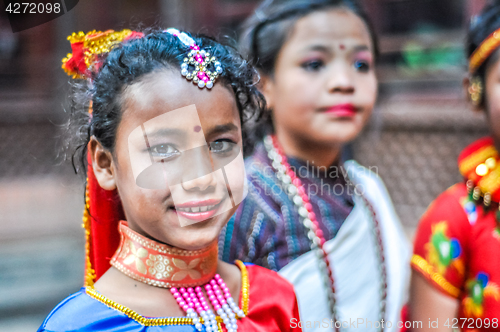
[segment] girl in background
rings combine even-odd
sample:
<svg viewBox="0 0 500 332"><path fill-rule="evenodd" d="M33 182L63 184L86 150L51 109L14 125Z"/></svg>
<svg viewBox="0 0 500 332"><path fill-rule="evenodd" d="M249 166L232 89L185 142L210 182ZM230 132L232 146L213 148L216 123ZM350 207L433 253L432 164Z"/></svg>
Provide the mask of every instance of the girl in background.
<svg viewBox="0 0 500 332"><path fill-rule="evenodd" d="M465 180L453 186L440 195L430 206L422 218L418 227L412 261L413 269L411 287L410 319L424 321L423 330L436 331L448 331L453 328L465 331L492 330L500 330L500 162L498 152L500 148L500 1L494 1L485 7L480 15L474 19L468 32L466 49L469 62L469 77L463 82L469 95L469 99L475 111L485 112L490 130L490 135L475 142L461 152L458 162L458 167ZM429 319L434 322L438 320L439 324L428 326Z"/></svg>
<svg viewBox="0 0 500 332"><path fill-rule="evenodd" d="M345 146L359 135L370 117L377 97L377 79L375 73L376 39L364 13L354 2L337 0L294 0L290 1L265 1L248 21L243 38L243 48L262 76L261 90L265 96L270 112L267 125L257 130L263 137L251 157L246 160L246 168L251 184L248 195L228 224L220 240L222 258L227 261L239 258L277 271L295 285L304 331L333 330L397 330L406 294L409 271L409 247L386 189L379 176L351 160L346 162L342 153Z"/></svg>
<svg viewBox="0 0 500 332"><path fill-rule="evenodd" d="M85 287L60 303L49 315L38 331L265 331L291 331L289 320L298 319L298 310L292 285L272 271L237 261L235 265L217 261L217 238L244 195L244 171L242 154L242 119L258 112L264 101L255 87L255 71L232 49L204 36L192 36L174 29L154 31L145 35L130 30L83 33L70 35L73 52L64 62L63 68L74 77L89 79L89 84L83 81L83 92L74 98L71 131L83 150L82 157L88 156L88 178L87 201L84 223L87 233L87 259ZM90 101L91 115L87 116Z"/></svg>

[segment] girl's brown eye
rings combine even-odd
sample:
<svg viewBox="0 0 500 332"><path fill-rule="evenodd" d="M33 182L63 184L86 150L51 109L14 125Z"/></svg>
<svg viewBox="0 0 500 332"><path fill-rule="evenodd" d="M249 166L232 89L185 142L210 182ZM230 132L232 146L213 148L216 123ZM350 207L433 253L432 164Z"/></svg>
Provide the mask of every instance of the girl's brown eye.
<svg viewBox="0 0 500 332"><path fill-rule="evenodd" d="M210 143L210 150L215 153L223 153L231 151L233 149L234 143L228 141L224 141L220 140L218 141L217 141Z"/></svg>
<svg viewBox="0 0 500 332"><path fill-rule="evenodd" d="M179 152L176 148L169 144L159 144L152 147L151 148L151 152L155 157L164 158L170 158L175 156L179 154Z"/></svg>

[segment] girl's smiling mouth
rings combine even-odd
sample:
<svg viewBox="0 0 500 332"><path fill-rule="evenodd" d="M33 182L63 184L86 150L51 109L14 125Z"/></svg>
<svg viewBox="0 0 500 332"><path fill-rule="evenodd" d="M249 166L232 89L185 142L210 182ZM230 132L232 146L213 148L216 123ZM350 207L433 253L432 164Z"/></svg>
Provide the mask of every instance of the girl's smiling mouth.
<svg viewBox="0 0 500 332"><path fill-rule="evenodd" d="M192 201L180 204L176 204L173 208L178 215L191 220L196 221L202 221L210 218L214 216L218 210L225 198L221 199L212 199Z"/></svg>

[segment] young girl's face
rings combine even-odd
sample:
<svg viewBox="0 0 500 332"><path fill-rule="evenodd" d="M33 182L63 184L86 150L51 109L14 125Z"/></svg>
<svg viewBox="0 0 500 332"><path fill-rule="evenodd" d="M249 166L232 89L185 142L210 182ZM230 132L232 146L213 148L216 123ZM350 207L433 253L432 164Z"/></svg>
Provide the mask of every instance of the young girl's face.
<svg viewBox="0 0 500 332"><path fill-rule="evenodd" d="M290 36L281 49L276 62L274 74L264 80L264 93L273 112L274 124L278 137L282 135L311 144L329 145L347 142L355 138L363 128L373 109L377 93L377 82L374 70L373 46L369 32L365 24L357 15L346 9L331 9L333 10L313 12L297 21Z"/></svg>
<svg viewBox="0 0 500 332"><path fill-rule="evenodd" d="M243 187L244 173L234 169L244 165L231 155L241 150L242 144L240 119L233 92L218 82L211 90L201 89L184 79L178 71L163 70L149 75L139 82L127 87L124 93L121 121L117 130L115 151L110 169L130 228L143 235L178 248L193 250L203 248L216 241L219 233L234 212L240 200L234 197ZM224 169L225 173L221 172L221 167L232 161L236 161ZM232 165L234 173L227 169Z"/></svg>
<svg viewBox="0 0 500 332"><path fill-rule="evenodd" d="M500 148L500 49L493 56L491 63L488 66L486 70L485 84L486 106L487 113L490 130L496 142L498 148Z"/></svg>

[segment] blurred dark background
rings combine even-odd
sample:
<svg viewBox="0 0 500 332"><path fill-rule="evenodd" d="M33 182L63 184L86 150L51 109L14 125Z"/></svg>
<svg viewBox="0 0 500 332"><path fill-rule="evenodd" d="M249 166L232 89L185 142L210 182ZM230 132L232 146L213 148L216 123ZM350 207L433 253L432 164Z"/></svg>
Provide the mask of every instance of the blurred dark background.
<svg viewBox="0 0 500 332"><path fill-rule="evenodd" d="M82 0L74 9L58 19L19 33L12 33L4 11L0 15L0 331L34 331L55 304L81 286L83 281L84 232L81 228L81 213L83 209L83 179L74 175L72 168L60 155L60 129L65 120L69 79L60 68L62 59L71 49L66 37L74 31L102 30L146 26L175 27L214 34L237 36L236 28L254 9L258 2L246 0L153 0L144 1L121 0ZM474 114L467 106L461 84L466 66L463 49L465 30L471 18L484 4L484 0L363 0L380 37L381 53L378 69L380 84L379 101L370 125L353 145L354 158L366 166L377 167L391 194L408 236L412 236L418 220L431 200L447 187L460 180L455 160L460 150L475 139L488 134L482 114Z"/></svg>

